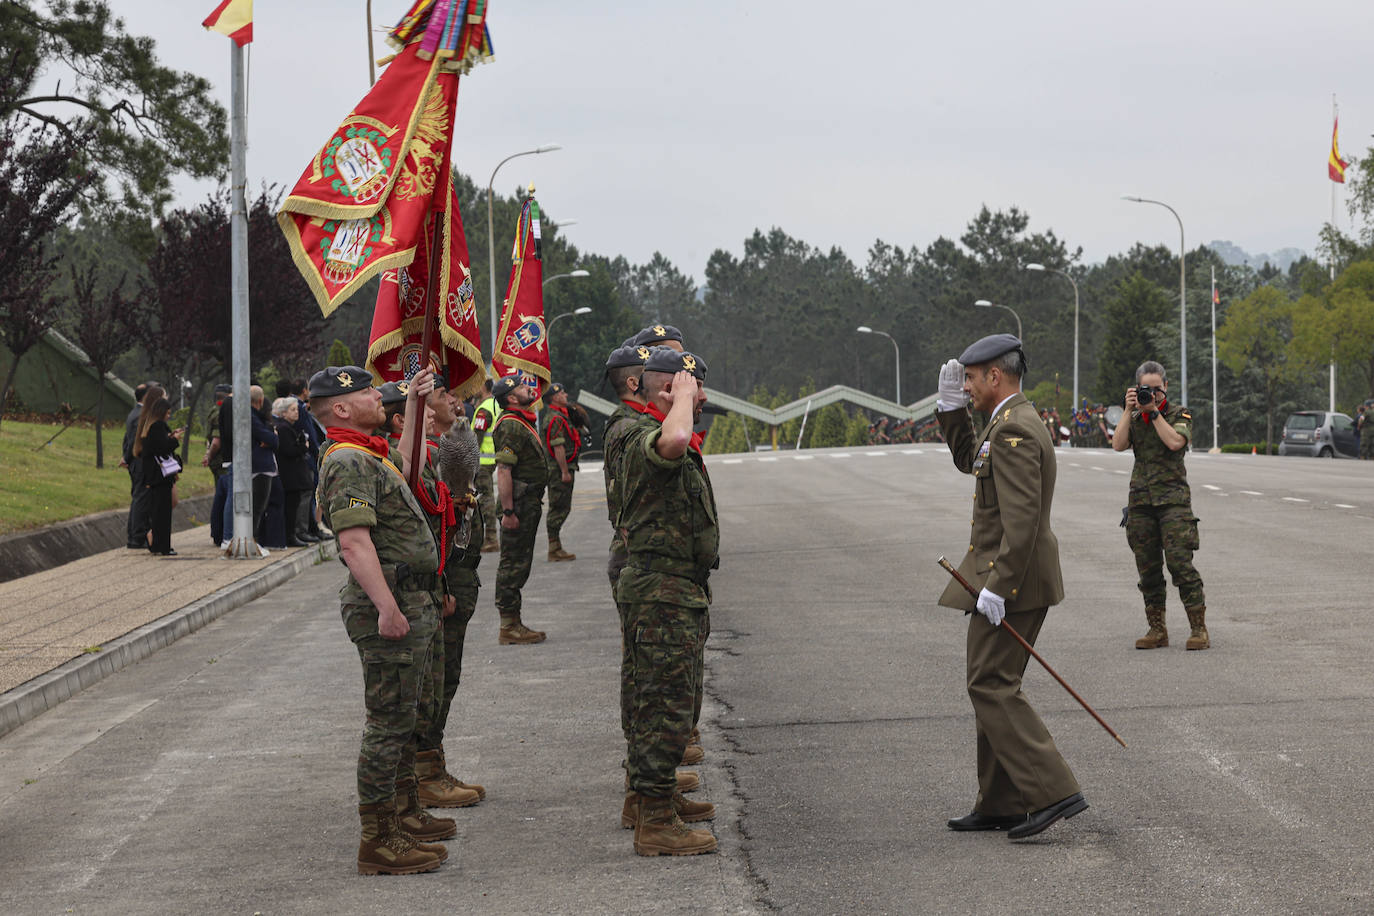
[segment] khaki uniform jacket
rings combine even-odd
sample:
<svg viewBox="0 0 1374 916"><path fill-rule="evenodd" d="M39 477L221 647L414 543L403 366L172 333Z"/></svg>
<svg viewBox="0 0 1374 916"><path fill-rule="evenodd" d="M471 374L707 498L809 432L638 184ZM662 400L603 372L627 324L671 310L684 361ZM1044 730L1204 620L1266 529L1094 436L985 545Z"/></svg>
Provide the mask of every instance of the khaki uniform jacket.
<svg viewBox="0 0 1374 916"><path fill-rule="evenodd" d="M1007 612L1030 610L1055 605L1064 598L1057 540L1049 525L1057 470L1054 447L1036 411L1022 393L1015 394L991 418L981 439L977 438L967 409L936 413L957 468L976 477L971 539L958 571L976 588L985 588L1005 599ZM977 602L955 581L951 581L939 600L940 605L972 612Z"/></svg>

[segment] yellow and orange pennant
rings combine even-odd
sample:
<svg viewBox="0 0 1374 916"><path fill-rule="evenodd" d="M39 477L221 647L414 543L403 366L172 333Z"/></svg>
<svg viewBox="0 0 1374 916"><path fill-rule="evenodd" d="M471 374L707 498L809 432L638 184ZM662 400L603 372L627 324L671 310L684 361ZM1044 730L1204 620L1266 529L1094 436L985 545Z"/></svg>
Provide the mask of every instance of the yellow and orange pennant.
<svg viewBox="0 0 1374 916"><path fill-rule="evenodd" d="M1328 172L1330 180L1339 183L1345 183L1345 171L1349 163L1341 157L1338 145L1338 118L1333 121L1333 131L1331 147L1328 163Z"/></svg>
<svg viewBox="0 0 1374 916"><path fill-rule="evenodd" d="M253 0L223 0L209 16L202 23L205 28L228 36L240 47L252 41L253 35L252 21L253 15Z"/></svg>

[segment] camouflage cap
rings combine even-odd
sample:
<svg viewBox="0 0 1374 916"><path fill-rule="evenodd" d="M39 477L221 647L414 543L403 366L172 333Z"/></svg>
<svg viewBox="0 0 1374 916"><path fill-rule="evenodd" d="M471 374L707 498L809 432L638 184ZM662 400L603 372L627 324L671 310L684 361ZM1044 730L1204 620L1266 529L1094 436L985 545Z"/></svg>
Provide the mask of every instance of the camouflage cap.
<svg viewBox="0 0 1374 916"><path fill-rule="evenodd" d="M706 377L706 365L702 359L689 352L679 352L667 347L655 347L651 351L644 367L646 371L662 372L672 374L682 371L689 371L698 379L704 381Z"/></svg>
<svg viewBox="0 0 1374 916"><path fill-rule="evenodd" d="M682 343L683 339L681 332L674 326L659 324L645 328L624 342L623 346L651 346L670 340Z"/></svg>
<svg viewBox="0 0 1374 916"><path fill-rule="evenodd" d="M405 401L409 392L410 382L406 380L387 382L377 387L382 394L382 406L390 406Z"/></svg>
<svg viewBox="0 0 1374 916"><path fill-rule="evenodd" d="M983 337L966 348L959 358L959 362L964 366L979 365L990 362L1013 350L1020 351L1024 369L1028 365L1021 340L1014 335L1003 333Z"/></svg>
<svg viewBox="0 0 1374 916"><path fill-rule="evenodd" d="M340 367L330 366L312 375L308 383L309 397L314 398L324 398L340 396L372 388L372 375L361 367L349 365Z"/></svg>
<svg viewBox="0 0 1374 916"><path fill-rule="evenodd" d="M608 357L605 366L606 370L633 367L642 367L649 358L651 351L650 347L646 345L624 345L612 351Z"/></svg>

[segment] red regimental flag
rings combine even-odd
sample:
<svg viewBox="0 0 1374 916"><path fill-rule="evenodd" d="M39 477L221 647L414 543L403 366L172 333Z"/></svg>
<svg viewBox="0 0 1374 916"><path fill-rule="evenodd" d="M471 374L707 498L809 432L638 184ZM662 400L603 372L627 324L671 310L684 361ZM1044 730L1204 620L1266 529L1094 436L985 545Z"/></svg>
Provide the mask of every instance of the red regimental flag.
<svg viewBox="0 0 1374 916"><path fill-rule="evenodd" d="M366 96L344 120L308 166L276 215L297 265L326 315L376 273L410 264L422 239L431 201L451 136L458 77L442 58L420 59L418 42L401 51Z"/></svg>
<svg viewBox="0 0 1374 916"><path fill-rule="evenodd" d="M428 360L421 357L423 327L430 272L430 246L432 242L432 222L427 222L413 261L408 265L383 272L372 325L366 369L390 382L410 377L421 368L428 365L446 379L450 390L461 399L480 390L485 377L467 247L455 189L447 182L448 207L430 217L441 219L443 245L438 275L439 303L439 333L434 337Z"/></svg>
<svg viewBox="0 0 1374 916"><path fill-rule="evenodd" d="M1349 163L1341 157L1338 146L1338 119L1334 119L1333 124L1333 131L1331 147L1328 162L1328 173L1331 181L1344 184L1344 173Z"/></svg>
<svg viewBox="0 0 1374 916"><path fill-rule="evenodd" d="M538 205L531 194L525 201L516 230L511 274L498 333L493 364L495 375L500 376L517 370L533 374L546 383L550 382L549 351L542 296L542 264L540 248L540 217Z"/></svg>

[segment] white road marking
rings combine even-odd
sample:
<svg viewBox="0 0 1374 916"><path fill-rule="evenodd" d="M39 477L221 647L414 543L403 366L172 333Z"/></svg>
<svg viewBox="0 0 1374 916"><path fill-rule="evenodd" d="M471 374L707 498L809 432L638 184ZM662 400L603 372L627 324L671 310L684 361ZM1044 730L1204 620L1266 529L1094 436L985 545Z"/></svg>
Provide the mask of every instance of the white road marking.
<svg viewBox="0 0 1374 916"><path fill-rule="evenodd" d="M1125 470L1119 469L1113 469L1113 473L1120 475L1125 475L1129 473Z"/></svg>
<svg viewBox="0 0 1374 916"><path fill-rule="evenodd" d="M878 451L869 452L861 453L867 456L872 457L880 457L885 456L888 452Z"/></svg>
<svg viewBox="0 0 1374 916"><path fill-rule="evenodd" d="M1354 509L1358 507L1354 505L1338 503L1333 505L1338 508L1349 509Z"/></svg>
<svg viewBox="0 0 1374 916"><path fill-rule="evenodd" d="M763 457L758 459L761 462L775 462L780 459L777 457Z"/></svg>
<svg viewBox="0 0 1374 916"><path fill-rule="evenodd" d="M1218 491L1222 489L1218 486L1212 485L1208 485L1204 484L1203 487L1208 490L1213 491Z"/></svg>
<svg viewBox="0 0 1374 916"><path fill-rule="evenodd" d="M848 458L852 457L850 453L831 453L829 457L836 458Z"/></svg>
<svg viewBox="0 0 1374 916"><path fill-rule="evenodd" d="M901 453L905 455L919 455L925 453L920 449L911 449L909 450L903 450Z"/></svg>
<svg viewBox="0 0 1374 916"><path fill-rule="evenodd" d="M1242 490L1241 493L1246 495L1259 496L1265 495L1261 492L1257 491L1246 490Z"/></svg>
<svg viewBox="0 0 1374 916"><path fill-rule="evenodd" d="M739 464L743 462L743 459L722 459L720 463L729 465L732 464Z"/></svg>
<svg viewBox="0 0 1374 916"><path fill-rule="evenodd" d="M1102 471L1105 469L1099 466L1091 466L1090 469L1097 471Z"/></svg>
<svg viewBox="0 0 1374 916"><path fill-rule="evenodd" d="M1074 462L1070 462L1070 466L1078 468L1082 466L1078 463Z"/></svg>
<svg viewBox="0 0 1374 916"><path fill-rule="evenodd" d="M809 455L795 455L791 457L795 460L801 461L804 460L813 460L815 456Z"/></svg>
<svg viewBox="0 0 1374 916"><path fill-rule="evenodd" d="M1310 501L1302 498L1291 497L1283 497L1282 500L1287 501L1301 503L1306 503Z"/></svg>

